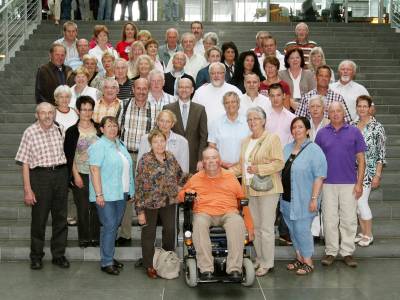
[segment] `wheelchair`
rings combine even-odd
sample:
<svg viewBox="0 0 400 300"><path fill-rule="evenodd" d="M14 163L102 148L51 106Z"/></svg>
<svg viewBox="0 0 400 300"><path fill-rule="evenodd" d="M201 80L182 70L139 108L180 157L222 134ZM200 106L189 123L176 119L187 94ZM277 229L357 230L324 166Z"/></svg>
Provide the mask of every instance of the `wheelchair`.
<svg viewBox="0 0 400 300"><path fill-rule="evenodd" d="M193 216L192 212L193 204L196 198L196 193L185 193L185 200L183 204L184 212L183 232L184 234L184 257L183 261L186 284L191 287L195 287L200 283L211 283L215 282L234 283L228 277L226 273L226 265L228 252L227 245L227 240L225 231L223 227L215 226L210 227L210 237L212 248L212 254L214 258L214 276L212 280L200 280L199 275L199 271L197 267L196 254L196 250L192 241L192 226ZM242 279L240 283L244 286L252 286L255 280L255 272L254 267L247 250L246 246L249 245L248 237L247 234L244 242L245 246L243 255ZM242 215L242 208L248 205L248 199L244 199L240 201L239 210Z"/></svg>

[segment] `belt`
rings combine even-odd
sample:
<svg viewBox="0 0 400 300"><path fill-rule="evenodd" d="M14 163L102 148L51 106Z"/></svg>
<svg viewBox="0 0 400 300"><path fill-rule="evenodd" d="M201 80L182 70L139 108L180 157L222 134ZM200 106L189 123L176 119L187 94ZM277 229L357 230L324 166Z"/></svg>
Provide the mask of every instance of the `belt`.
<svg viewBox="0 0 400 300"><path fill-rule="evenodd" d="M53 171L64 168L65 166L66 168L66 164L60 164L62 165L58 165L47 167L36 167L33 169L31 170L40 170Z"/></svg>
<svg viewBox="0 0 400 300"><path fill-rule="evenodd" d="M134 154L138 154L138 150L133 150L135 151L129 150L128 151L129 153Z"/></svg>

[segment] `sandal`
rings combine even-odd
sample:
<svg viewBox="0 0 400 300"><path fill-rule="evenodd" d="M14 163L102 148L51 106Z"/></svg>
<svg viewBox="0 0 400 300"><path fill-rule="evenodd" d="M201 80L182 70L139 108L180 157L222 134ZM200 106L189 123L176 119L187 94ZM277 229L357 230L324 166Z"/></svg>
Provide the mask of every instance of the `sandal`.
<svg viewBox="0 0 400 300"><path fill-rule="evenodd" d="M305 263L304 263L297 269L296 274L297 275L308 275L308 274L313 272L314 268L314 266L311 266Z"/></svg>
<svg viewBox="0 0 400 300"><path fill-rule="evenodd" d="M299 267L301 267L303 263L297 259L296 260L290 263L286 266L287 270L292 271L299 269Z"/></svg>

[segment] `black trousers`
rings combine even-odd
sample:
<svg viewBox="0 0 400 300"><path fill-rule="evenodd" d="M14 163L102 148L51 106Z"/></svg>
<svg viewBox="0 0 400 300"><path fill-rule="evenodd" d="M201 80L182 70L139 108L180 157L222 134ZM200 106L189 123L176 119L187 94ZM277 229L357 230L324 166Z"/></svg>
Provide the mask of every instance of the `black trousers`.
<svg viewBox="0 0 400 300"><path fill-rule="evenodd" d="M52 226L51 253L54 259L64 255L67 242L67 236L68 232L67 223L67 205L68 181L67 166L54 170L36 169L30 170L30 181L32 189L36 197L37 203L32 206L31 217L31 251L30 256L31 260L40 260L44 255L45 233L47 220L50 212L52 217Z"/></svg>
<svg viewBox="0 0 400 300"><path fill-rule="evenodd" d="M160 218L163 227L162 232L162 248L167 251L174 251L176 244L176 213L177 209L175 204L171 205L168 205L165 207L157 209L145 209L145 213L147 225L142 227L141 238L142 251L143 261L144 268L153 267L154 246L156 238L157 219Z"/></svg>
<svg viewBox="0 0 400 300"><path fill-rule="evenodd" d="M79 174L82 178L84 186L83 188L79 188L75 186L72 189L74 201L77 209L78 227L78 238L80 242L85 241L99 241L100 231L100 224L95 203L89 201L89 174Z"/></svg>

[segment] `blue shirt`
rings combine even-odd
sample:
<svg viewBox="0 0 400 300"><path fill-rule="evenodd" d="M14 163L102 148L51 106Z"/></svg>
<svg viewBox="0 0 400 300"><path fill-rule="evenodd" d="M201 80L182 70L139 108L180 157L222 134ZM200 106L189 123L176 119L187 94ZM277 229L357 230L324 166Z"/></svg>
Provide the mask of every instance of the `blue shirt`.
<svg viewBox="0 0 400 300"><path fill-rule="evenodd" d="M312 195L313 182L319 177L327 177L327 162L324 154L320 147L316 143L311 143L299 154L293 162L291 168L291 188L290 211L290 219L295 220L312 217L316 215L316 212L309 212L309 206ZM292 152L294 147L294 142L287 144L284 148L284 159L287 160ZM301 147L303 148L310 140L306 140Z"/></svg>
<svg viewBox="0 0 400 300"><path fill-rule="evenodd" d="M351 125L345 124L337 130L330 124L318 131L315 141L322 149L326 157L328 164L328 175L324 182L327 184L355 184L357 181L357 175L356 156L358 153L365 152L367 149L364 139L360 131L357 127Z"/></svg>
<svg viewBox="0 0 400 300"><path fill-rule="evenodd" d="M116 143L108 139L103 135L98 141L90 146L88 150L89 158L89 166L98 166L100 170L102 189L103 196L105 201L116 201L124 199L123 184L123 164L122 159L116 147ZM133 166L131 157L126 148L119 140L117 140L118 148L121 152L128 160L130 165L129 176L130 176L129 183L129 194L132 198L134 194ZM89 190L89 198L91 202L96 202L96 195L91 179Z"/></svg>
<svg viewBox="0 0 400 300"><path fill-rule="evenodd" d="M208 138L208 142L215 143L217 148L219 151L222 160L229 163L237 163L240 157L241 141L245 138L250 135L250 131L246 119L243 115L239 115L234 122L228 119L226 115L225 115L215 120L211 125Z"/></svg>

